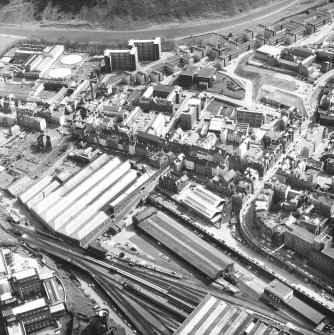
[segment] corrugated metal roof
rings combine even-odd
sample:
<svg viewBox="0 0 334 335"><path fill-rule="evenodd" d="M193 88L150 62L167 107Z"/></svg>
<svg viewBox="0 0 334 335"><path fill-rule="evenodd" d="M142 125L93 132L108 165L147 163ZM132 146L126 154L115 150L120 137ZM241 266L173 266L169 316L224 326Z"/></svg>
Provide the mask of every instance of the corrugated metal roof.
<svg viewBox="0 0 334 335"><path fill-rule="evenodd" d="M233 306L212 296L208 295L192 313L189 317L176 331L173 335L201 335L203 334L218 335L222 334L227 335L237 335L245 331L252 317L245 309ZM272 327L258 320L258 326L261 327L261 331Z"/></svg>
<svg viewBox="0 0 334 335"><path fill-rule="evenodd" d="M123 171L122 177L117 180L115 184L110 184L106 192L105 192L93 203L88 207L76 218L68 224L64 226L59 231L65 235L70 236L74 238L79 237L81 240L80 234L75 234L76 231L80 230L80 227L84 226L86 221L88 221L92 215L104 205L110 201L112 197L113 197L128 185L135 180L137 176L136 171L130 169Z"/></svg>
<svg viewBox="0 0 334 335"><path fill-rule="evenodd" d="M25 203L32 198L39 192L47 185L49 184L52 178L52 177L48 175L46 176L33 185L26 191L19 196L20 200L24 203Z"/></svg>
<svg viewBox="0 0 334 335"><path fill-rule="evenodd" d="M60 215L56 216L50 221L48 221L48 224L53 226L56 231L70 219L74 217L109 186L112 182L120 176L126 168L124 162L123 164L118 160L111 160L99 170L98 169L99 175L95 174L91 177L92 179L92 186L88 188L86 187L81 196L76 196L76 198L72 201L68 203L66 209L59 211ZM78 192L76 188L74 192ZM69 195L68 198L72 199ZM128 162L129 167L130 169L130 165Z"/></svg>
<svg viewBox="0 0 334 335"><path fill-rule="evenodd" d="M39 215L48 208L52 206L59 198L65 194L74 187L82 182L86 178L90 175L102 165L109 160L109 155L103 154L95 160L88 166L79 172L70 179L60 188L53 192L36 206L32 209Z"/></svg>
<svg viewBox="0 0 334 335"><path fill-rule="evenodd" d="M233 264L227 256L214 248L192 233L190 235L188 230L177 222L161 212L159 212L138 224L139 227L159 241L164 245L212 279L220 275L220 273L225 271L227 267Z"/></svg>
<svg viewBox="0 0 334 335"><path fill-rule="evenodd" d="M54 180L44 188L43 188L26 203L26 206L30 209L34 206L41 201L52 192L60 186L60 183L56 180Z"/></svg>
<svg viewBox="0 0 334 335"><path fill-rule="evenodd" d="M71 186L71 180L64 185L67 189L66 193L55 202L51 208L41 214L42 219L47 222L48 222L53 218L59 213L64 210L73 202L81 196L86 192L96 183L108 173L108 169L121 162L118 158L113 158L112 160L108 161L97 169L93 171L79 183L75 183L75 185Z"/></svg>
<svg viewBox="0 0 334 335"><path fill-rule="evenodd" d="M133 192L135 191L145 183L150 177L147 173L146 173L139 177L137 181L119 197L110 203L109 206L115 207L116 206L121 202L128 196Z"/></svg>
<svg viewBox="0 0 334 335"><path fill-rule="evenodd" d="M325 317L325 316L310 306L299 299L295 297L293 297L290 301L286 302L288 306L289 306L296 311L303 314L305 318L306 318L315 324L319 324Z"/></svg>
<svg viewBox="0 0 334 335"><path fill-rule="evenodd" d="M76 239L80 241L92 231L103 224L105 221L110 220L108 215L107 215L103 212L98 212L98 213L93 219L88 222L76 233L71 236L71 237L75 237Z"/></svg>

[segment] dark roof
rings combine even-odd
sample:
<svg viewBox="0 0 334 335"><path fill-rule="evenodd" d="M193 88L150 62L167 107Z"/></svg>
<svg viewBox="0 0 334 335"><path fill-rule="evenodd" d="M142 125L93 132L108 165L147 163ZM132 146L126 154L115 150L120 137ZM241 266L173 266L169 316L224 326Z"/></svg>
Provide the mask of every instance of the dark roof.
<svg viewBox="0 0 334 335"><path fill-rule="evenodd" d="M307 158L307 165L310 166L314 167L315 168L319 168L319 170L322 166L322 162L314 159L312 158Z"/></svg>
<svg viewBox="0 0 334 335"><path fill-rule="evenodd" d="M191 60L192 57L188 55L182 55L182 60L189 60L187 61Z"/></svg>
<svg viewBox="0 0 334 335"><path fill-rule="evenodd" d="M330 247L332 248L329 248L322 250L322 253L326 255L334 260L334 248Z"/></svg>
<svg viewBox="0 0 334 335"><path fill-rule="evenodd" d="M215 73L216 72L216 68L209 67L205 67L207 68L203 68L198 74L198 77L201 78L208 78L208 79L212 77Z"/></svg>
<svg viewBox="0 0 334 335"><path fill-rule="evenodd" d="M285 32L284 31L277 34L276 35L271 37L270 39L269 37L269 41L278 39L284 37L285 37Z"/></svg>
<svg viewBox="0 0 334 335"><path fill-rule="evenodd" d="M270 289L273 293L274 291L276 295L280 297L281 296L285 297L286 296L292 292L292 289L287 286L280 281L276 279L275 279L266 286L266 289Z"/></svg>
<svg viewBox="0 0 334 335"><path fill-rule="evenodd" d="M249 40L251 41L247 41L243 43L238 46L240 48L250 45L252 45L256 44L256 40Z"/></svg>
<svg viewBox="0 0 334 335"><path fill-rule="evenodd" d="M319 17L321 18L315 18L314 20L307 22L307 24L316 25L319 23L320 23L324 21L324 17Z"/></svg>
<svg viewBox="0 0 334 335"><path fill-rule="evenodd" d="M291 33L295 34L301 31L305 31L305 27L300 25L299 26L290 31L289 33Z"/></svg>
<svg viewBox="0 0 334 335"><path fill-rule="evenodd" d="M303 316L312 322L317 325L318 324L325 318L325 316L310 306L299 299L295 297L293 297L290 301L286 302L287 305L299 313L303 314Z"/></svg>
<svg viewBox="0 0 334 335"><path fill-rule="evenodd" d="M286 60L281 58L280 58L276 61L280 64L283 64L291 66L298 67L298 64L291 61Z"/></svg>
<svg viewBox="0 0 334 335"><path fill-rule="evenodd" d="M287 232L291 232L290 229L292 229L292 234L296 236L310 244L314 244L313 243L315 236L315 235L310 232L302 227L299 227L299 226L295 224L291 224L291 225L287 231Z"/></svg>
<svg viewBox="0 0 334 335"><path fill-rule="evenodd" d="M313 54L313 50L309 48L300 46L295 46L297 47L293 47L291 50L291 53L294 54L295 52L299 52L308 53L311 55Z"/></svg>
<svg viewBox="0 0 334 335"><path fill-rule="evenodd" d="M142 131L138 131L137 136L138 139L143 138L141 139L146 139L152 141L154 141L158 143L163 143L164 141L163 139L155 135L147 133Z"/></svg>
<svg viewBox="0 0 334 335"><path fill-rule="evenodd" d="M270 139L275 141L279 140L281 136L279 132L270 130L271 131L269 131L263 136L267 137L271 138Z"/></svg>
<svg viewBox="0 0 334 335"><path fill-rule="evenodd" d="M152 88L153 86L153 91L166 92L170 93L171 92L174 90L174 86L168 85L170 86L160 85L153 85Z"/></svg>
<svg viewBox="0 0 334 335"><path fill-rule="evenodd" d="M166 62L172 62L178 60L179 60L183 57L179 54L177 54L175 55L170 57L166 59Z"/></svg>
<svg viewBox="0 0 334 335"><path fill-rule="evenodd" d="M175 253L207 276L212 279L219 277L227 268L233 266L233 262L223 253L219 251L195 235L189 233L189 230L162 212L158 212L158 213L139 223L138 227Z"/></svg>
<svg viewBox="0 0 334 335"><path fill-rule="evenodd" d="M195 73L195 71L190 69L184 69L184 71L183 69L179 75L180 76L182 76L193 77Z"/></svg>

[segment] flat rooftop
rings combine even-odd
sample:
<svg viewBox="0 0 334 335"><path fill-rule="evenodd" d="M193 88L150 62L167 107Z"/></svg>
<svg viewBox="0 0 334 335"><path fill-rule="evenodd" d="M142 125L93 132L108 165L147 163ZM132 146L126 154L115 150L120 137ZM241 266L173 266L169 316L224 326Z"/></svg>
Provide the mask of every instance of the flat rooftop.
<svg viewBox="0 0 334 335"><path fill-rule="evenodd" d="M205 67L207 68L204 68L200 71L198 73L198 78L204 78L208 79L212 78L215 73L218 70L215 68L209 67Z"/></svg>
<svg viewBox="0 0 334 335"><path fill-rule="evenodd" d="M270 56L277 56L281 54L281 50L280 48L269 45L264 45L262 46L255 51L257 52L266 54Z"/></svg>
<svg viewBox="0 0 334 335"><path fill-rule="evenodd" d="M36 269L34 268L29 268L22 271L16 272L13 274L13 278L17 279L15 280L20 280L31 277L35 275L36 275Z"/></svg>
<svg viewBox="0 0 334 335"><path fill-rule="evenodd" d="M35 310L42 307L46 306L46 303L44 298L42 298L40 299L34 300L26 303L22 305L12 308L12 313L15 315L19 315L25 313L29 311Z"/></svg>
<svg viewBox="0 0 334 335"><path fill-rule="evenodd" d="M292 291L293 290L278 280L275 279L264 288L267 290L268 290L273 293L277 296L281 298L283 300L289 295L294 292Z"/></svg>

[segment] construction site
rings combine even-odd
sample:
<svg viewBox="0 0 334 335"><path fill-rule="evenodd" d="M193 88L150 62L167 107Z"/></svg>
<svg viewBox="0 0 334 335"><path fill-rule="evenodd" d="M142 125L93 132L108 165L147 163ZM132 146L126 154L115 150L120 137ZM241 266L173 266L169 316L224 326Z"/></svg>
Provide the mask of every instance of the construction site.
<svg viewBox="0 0 334 335"><path fill-rule="evenodd" d="M52 167L57 161L61 161L64 154L73 146L68 137L65 137L56 131L52 131L51 147L47 150L40 150L38 146L38 136L42 134L32 132L22 131L5 142L1 148L0 157L0 187L3 191L16 180L25 175L33 179L37 179Z"/></svg>

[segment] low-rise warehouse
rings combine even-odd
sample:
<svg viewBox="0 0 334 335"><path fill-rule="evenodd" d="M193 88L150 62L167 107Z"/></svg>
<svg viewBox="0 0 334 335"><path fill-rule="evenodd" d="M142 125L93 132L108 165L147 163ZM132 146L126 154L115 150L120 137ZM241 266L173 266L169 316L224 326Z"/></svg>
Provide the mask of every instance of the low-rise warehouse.
<svg viewBox="0 0 334 335"><path fill-rule="evenodd" d="M198 270L212 280L222 276L233 268L233 262L223 253L222 253L195 235L190 233L189 230L162 212L152 213L152 215L142 221L135 218L133 222L139 222L138 227L145 233L152 237L184 260L197 270Z"/></svg>
<svg viewBox="0 0 334 335"><path fill-rule="evenodd" d="M138 171L131 169L130 162L122 162L119 158L115 157L111 158L106 154L102 154L71 178L61 185L58 181L46 176L34 185L20 196L20 201L33 211L46 226L52 231L67 237L72 240L79 242L80 245L85 246L110 222L110 218L104 211L108 203L120 203L116 200L119 198L123 199L126 193L128 201L133 199L133 193L138 194L138 189L148 178L144 176L138 179Z"/></svg>

